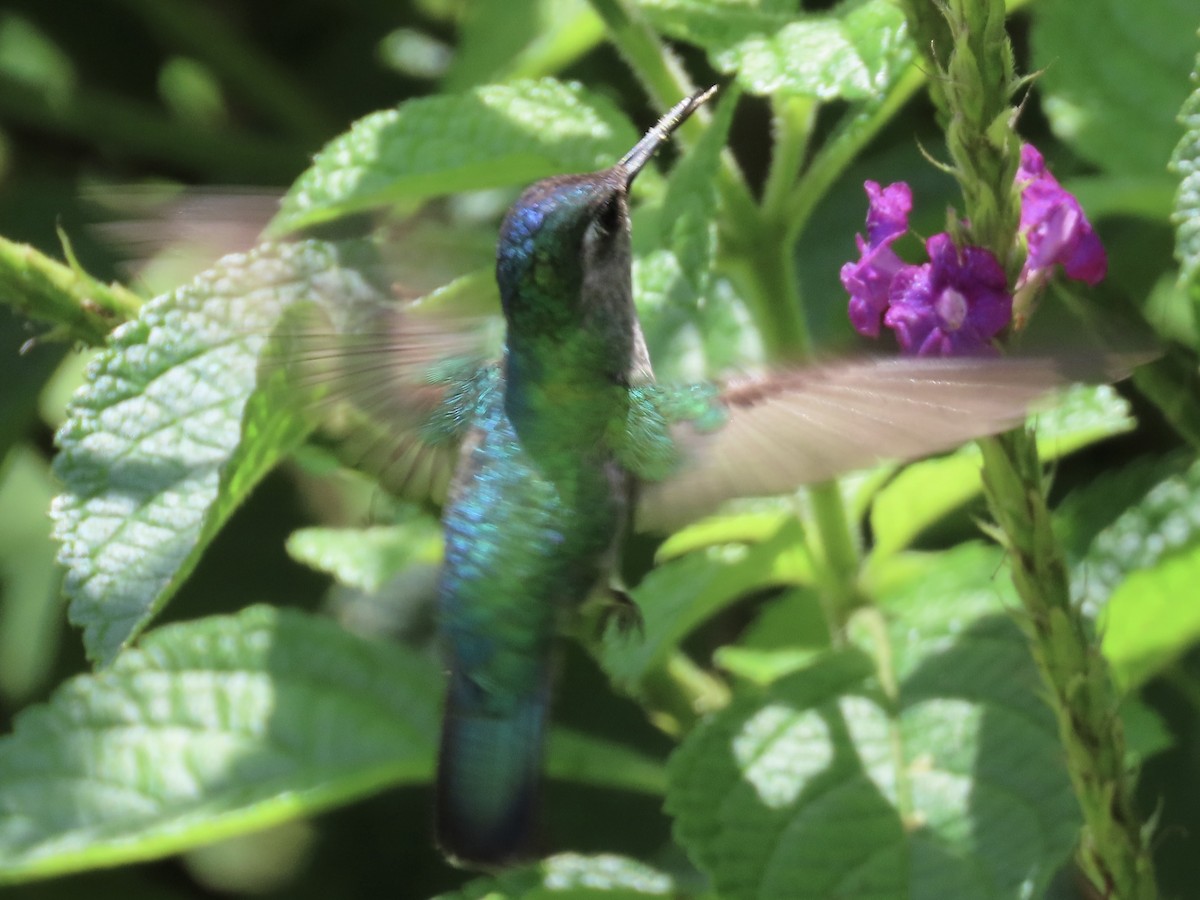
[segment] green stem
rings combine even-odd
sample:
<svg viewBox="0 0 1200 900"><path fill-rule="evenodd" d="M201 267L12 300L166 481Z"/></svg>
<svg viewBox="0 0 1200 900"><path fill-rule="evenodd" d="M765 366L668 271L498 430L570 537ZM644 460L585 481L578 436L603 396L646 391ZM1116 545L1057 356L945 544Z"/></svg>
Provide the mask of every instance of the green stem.
<svg viewBox="0 0 1200 900"><path fill-rule="evenodd" d="M814 157L803 178L796 185L780 208L785 210L789 241L794 241L803 231L819 203L834 183L876 134L925 83L925 72L915 64L908 67L895 82L887 94L878 101L869 102L850 114Z"/></svg>
<svg viewBox="0 0 1200 900"><path fill-rule="evenodd" d="M1000 529L994 533L1009 551L1013 581L1024 607L1024 625L1058 725L1070 776L1084 819L1079 863L1100 893L1123 900L1153 900L1157 895L1148 836L1133 808L1133 781L1125 767L1126 744L1118 711L1119 696L1082 612L1072 601L1064 549L1053 528L1034 434L1021 429L979 442L984 456L983 480L989 505ZM1013 276L1020 259L1013 247L1019 219L1019 201L1012 186L1019 153L1019 138L1007 124L1016 120L1011 101L1018 86L1012 49L1005 30L1004 0L946 0L933 10L924 0L902 0L908 21L927 62L941 74L931 86L931 95L945 128L947 147L962 193L972 241L990 249Z"/></svg>
<svg viewBox="0 0 1200 900"><path fill-rule="evenodd" d="M1058 724L1072 782L1084 818L1080 864L1097 887L1122 900L1152 900L1158 896L1147 835L1133 807L1133 782L1125 764L1125 739L1117 708L1120 701L1106 664L1079 609L1072 603L1064 551L1053 530L1034 434L1023 430L980 441L984 457L984 484L989 504L1002 532L1000 536L1010 553L1013 579L1025 611L1024 624Z"/></svg>
<svg viewBox="0 0 1200 900"><path fill-rule="evenodd" d="M679 738L692 729L703 716L727 706L731 696L729 687L722 681L699 666L681 651L676 651L660 666L648 672L641 686L641 691L652 723L669 736Z"/></svg>
<svg viewBox="0 0 1200 900"><path fill-rule="evenodd" d="M892 714L889 718L889 751L891 755L896 787L896 805L903 821L911 821L917 807L914 797L911 773L911 761L905 747L903 733L899 720L900 700L900 689L895 670L895 656L884 613L877 607L865 607L858 618L870 636L878 681L891 706Z"/></svg>
<svg viewBox="0 0 1200 900"><path fill-rule="evenodd" d="M695 86L675 55L669 51L642 17L620 0L590 0L591 5L604 22L611 40L646 90L657 108L665 110L684 96L694 93ZM754 227L762 218L732 154L726 148L721 157L721 167L718 177L718 188L732 223L738 228ZM702 108L679 127L678 138L686 147L694 144L711 116L708 110Z"/></svg>
<svg viewBox="0 0 1200 900"><path fill-rule="evenodd" d="M808 147L819 106L814 98L790 96L772 98L772 125L773 143L770 167L764 188L762 205L765 220L776 222L785 220L789 192L795 184Z"/></svg>
<svg viewBox="0 0 1200 900"><path fill-rule="evenodd" d="M85 273L71 257L68 244L69 264L59 263L29 246L0 239L0 296L20 314L56 326L50 337L60 337L94 346L102 345L110 331L119 324L136 315L142 299L118 284L106 285Z"/></svg>
<svg viewBox="0 0 1200 900"><path fill-rule="evenodd" d="M813 522L822 547L822 552L813 556L824 571L819 572L826 601L826 611L833 633L838 634L852 611L860 605L861 598L857 586L857 579L861 564L860 548L852 530L839 484L834 481L811 486L809 493Z"/></svg>
<svg viewBox="0 0 1200 900"><path fill-rule="evenodd" d="M774 361L791 361L808 356L811 350L810 334L801 303L793 258L789 244L784 244L782 232L760 226L741 231L732 237L728 243L737 242L735 246L727 247L725 261L728 269L738 285L764 344L768 358Z"/></svg>

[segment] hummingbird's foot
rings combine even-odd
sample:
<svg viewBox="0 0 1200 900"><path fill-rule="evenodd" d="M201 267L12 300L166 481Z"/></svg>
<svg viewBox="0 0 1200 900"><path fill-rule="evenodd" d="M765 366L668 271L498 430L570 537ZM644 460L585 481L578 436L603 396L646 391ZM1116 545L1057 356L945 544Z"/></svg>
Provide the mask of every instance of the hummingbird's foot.
<svg viewBox="0 0 1200 900"><path fill-rule="evenodd" d="M609 622L614 623L617 634L623 638L636 630L639 638L644 637L644 620L641 612L635 601L624 589L609 586L605 599L607 601L601 610L597 621L598 629L597 637L601 638L608 630Z"/></svg>

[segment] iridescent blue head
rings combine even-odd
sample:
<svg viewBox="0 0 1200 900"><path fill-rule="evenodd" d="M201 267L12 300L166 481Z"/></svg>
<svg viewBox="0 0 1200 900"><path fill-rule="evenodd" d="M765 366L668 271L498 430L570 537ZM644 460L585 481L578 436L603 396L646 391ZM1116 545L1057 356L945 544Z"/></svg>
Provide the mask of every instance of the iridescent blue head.
<svg viewBox="0 0 1200 900"><path fill-rule="evenodd" d="M666 115L614 167L594 173L553 177L539 182L527 189L510 209L501 227L497 252L497 277L510 338L561 338L571 333L624 328L633 311L630 284L630 234L628 195L631 184L658 147L715 89L711 88L683 100ZM601 321L616 317L616 324Z"/></svg>

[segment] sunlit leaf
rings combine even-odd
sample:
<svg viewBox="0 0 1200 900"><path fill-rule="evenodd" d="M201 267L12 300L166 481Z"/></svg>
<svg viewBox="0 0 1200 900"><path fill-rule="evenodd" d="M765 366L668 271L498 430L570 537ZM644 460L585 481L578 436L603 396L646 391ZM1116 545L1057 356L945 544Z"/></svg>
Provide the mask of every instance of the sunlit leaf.
<svg viewBox="0 0 1200 900"><path fill-rule="evenodd" d="M774 2L747 3L728 0L713 3L700 0L639 0L639 5L655 26L673 37L703 46L717 70L733 75L752 94L791 93L824 99L862 99L880 94L913 56L901 9L885 0L841 3L829 13L796 14L788 5Z"/></svg>
<svg viewBox="0 0 1200 900"><path fill-rule="evenodd" d="M57 436L60 451L53 470L65 487L52 508L72 621L83 628L88 655L100 662L109 662L147 623L177 589L220 526L272 466L310 430L284 401L288 395L280 371L259 386L257 365L273 323L296 300L327 298L343 302L376 295L378 290L346 260L347 252L325 243L307 242L293 245L265 246L245 255L230 256L188 285L147 304L138 318L116 331L107 350L89 368L87 385L73 398L68 420Z"/></svg>
<svg viewBox="0 0 1200 900"><path fill-rule="evenodd" d="M516 870L496 877L483 878L470 882L458 891L440 895L436 900L540 900L544 898L580 898L610 898L614 900L635 900L646 897L681 897L680 889L672 876L635 860L613 855L586 856L575 854L561 854L546 859L533 866Z"/></svg>
<svg viewBox="0 0 1200 900"><path fill-rule="evenodd" d="M160 856L190 846L310 813L393 784L427 779L431 769L438 720L438 667L432 660L395 646L366 642L323 620L257 606L238 615L170 626L148 635L140 648L123 653L108 670L68 681L46 705L29 709L17 719L15 734L0 740L0 881L11 881Z"/></svg>
<svg viewBox="0 0 1200 900"><path fill-rule="evenodd" d="M580 87L547 79L479 87L458 96L430 96L406 101L396 108L372 113L326 146L288 192L270 229L275 233L288 232L357 211L463 191L528 183L551 174L588 171L612 165L639 137L625 118L608 102Z"/></svg>
<svg viewBox="0 0 1200 900"><path fill-rule="evenodd" d="M931 558L925 572L884 599L886 614L866 610L855 629L876 660L856 650L831 651L820 661L761 690L745 689L733 704L693 731L670 762L667 810L677 817L677 836L712 880L721 897L794 897L1015 898L1037 896L1073 846L1079 815L1063 765L1054 719L1040 697L1040 682L1023 638L994 587L978 588L998 561L996 550L970 546ZM878 664L899 687L895 697L875 678Z"/></svg>

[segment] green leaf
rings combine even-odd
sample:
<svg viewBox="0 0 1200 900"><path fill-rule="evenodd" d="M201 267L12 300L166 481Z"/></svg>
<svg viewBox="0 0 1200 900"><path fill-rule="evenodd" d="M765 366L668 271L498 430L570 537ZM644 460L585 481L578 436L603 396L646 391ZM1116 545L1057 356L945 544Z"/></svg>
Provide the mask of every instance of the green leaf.
<svg viewBox="0 0 1200 900"><path fill-rule="evenodd" d="M414 515L405 522L389 526L375 526L363 529L314 527L298 530L291 535L287 544L288 553L298 561L334 576L340 583L371 593L378 591L392 578L413 564L438 564L442 555L442 536L439 524L426 515Z"/></svg>
<svg viewBox="0 0 1200 900"><path fill-rule="evenodd" d="M364 640L325 619L268 607L252 607L239 614L162 627L98 674L75 677L60 688L48 703L20 714L13 734L0 740L0 884L156 857L311 814L394 785L426 781L431 777L440 710L441 674L434 659L400 645ZM546 771L556 778L653 794L666 788L663 764L619 744L557 728L550 737Z"/></svg>
<svg viewBox="0 0 1200 900"><path fill-rule="evenodd" d="M1195 543L1187 551L1169 556L1151 568L1134 571L1112 593L1105 611L1102 650L1111 665L1115 679L1121 687L1128 690L1143 684L1200 642L1200 605L1195 602L1196 585L1200 583L1200 543Z"/></svg>
<svg viewBox="0 0 1200 900"><path fill-rule="evenodd" d="M1164 457L1148 455L1136 458L1119 467L1103 471L1090 483L1071 492L1054 512L1055 529L1070 559L1076 563L1086 556L1095 538L1129 508L1140 502L1154 486L1185 471L1192 459L1186 452Z"/></svg>
<svg viewBox="0 0 1200 900"><path fill-rule="evenodd" d="M828 622L817 591L810 588L795 588L770 601L753 623L740 637L737 643L719 647L713 656L719 666L733 674L764 686L784 676L821 660L831 644Z"/></svg>
<svg viewBox="0 0 1200 900"><path fill-rule="evenodd" d="M586 856L570 853L550 857L533 866L512 871L496 877L483 878L470 882L458 891L440 895L436 900L537 900L542 897L562 900L593 898L629 899L657 896L682 897L680 887L672 876L632 859L613 855Z"/></svg>
<svg viewBox="0 0 1200 900"><path fill-rule="evenodd" d="M1075 568L1072 580L1077 598L1091 614L1102 614L1103 649L1121 686L1131 689L1163 669L1200 640L1200 610L1192 600L1200 570L1200 461L1181 474L1165 479L1097 535L1084 559Z"/></svg>
<svg viewBox="0 0 1200 900"><path fill-rule="evenodd" d="M268 231L279 235L362 210L462 191L521 184L562 172L585 172L611 165L637 140L637 133L611 103L574 85L548 79L482 86L459 96L430 96L407 101L394 109L372 113L328 144L289 191Z"/></svg>
<svg viewBox="0 0 1200 900"><path fill-rule="evenodd" d="M1176 256L1180 264L1180 283L1190 290L1196 310L1200 311L1200 86L1198 86L1182 105L1178 118L1185 130L1184 136L1175 148L1170 167L1180 176L1173 218L1176 228ZM1200 56L1197 56L1192 76L1192 82L1200 85Z"/></svg>
<svg viewBox="0 0 1200 900"><path fill-rule="evenodd" d="M135 314L142 302L138 296L119 285L107 285L87 274L76 264L62 264L31 247L0 238L0 297L20 314L57 327L64 338L93 345L101 344L116 325Z"/></svg>
<svg viewBox="0 0 1200 900"><path fill-rule="evenodd" d="M430 773L437 730L439 672L433 661L397 646L372 643L349 634L330 621L258 606L237 615L163 627L99 674L76 677L60 688L48 703L19 715L14 734L0 741L0 883L152 858L315 812L394 784L425 780Z"/></svg>
<svg viewBox="0 0 1200 900"><path fill-rule="evenodd" d="M654 26L670 36L703 47L716 70L733 75L746 90L755 94L798 94L823 100L868 98L882 93L898 72L912 60L912 50L900 6L885 0L840 3L831 13L796 14L783 3L686 0L639 0L639 5Z"/></svg>
<svg viewBox="0 0 1200 900"><path fill-rule="evenodd" d="M978 448L973 444L948 455L910 465L878 493L871 510L871 523L875 541L872 558L878 560L904 548L926 528L980 494L982 458ZM1039 456L1047 462L1060 458L1098 441L1131 430L1135 425L1127 402L1109 385L1091 386L1077 385L1064 392L1052 408L1036 415Z"/></svg>
<svg viewBox="0 0 1200 900"><path fill-rule="evenodd" d="M675 532L660 544L656 556L656 562L663 563L699 550L730 543L757 543L774 537L787 522L795 519L794 506L790 501L782 503L773 498L754 498L743 502L746 507L709 517L688 525Z"/></svg>
<svg viewBox="0 0 1200 900"><path fill-rule="evenodd" d="M1021 633L1004 609L1013 596L1000 597L992 576L1001 554L977 544L949 553L931 555L909 581L883 598L883 610L865 609L853 624L852 635L874 658L857 649L830 651L823 660L762 690L743 690L730 706L693 731L669 762L668 812L676 816L676 836L725 898L868 896L882 898L1017 898L1037 896L1074 846L1079 816L1064 768L1054 718L1039 696L1040 682ZM899 689L882 686L874 675L881 666Z"/></svg>
<svg viewBox="0 0 1200 900"><path fill-rule="evenodd" d="M643 678L664 660L695 627L717 612L751 592L769 586L795 584L809 571L800 526L793 520L785 524L771 539L749 546L730 545L688 555L652 570L632 593L643 617L643 632L633 635L610 634L604 643L601 659L603 667L618 686L632 694L638 691Z"/></svg>
<svg viewBox="0 0 1200 900"><path fill-rule="evenodd" d="M45 513L55 489L47 465L39 456L26 447L19 447L0 469L0 508L6 511L0 518L0 696L24 699L43 683L55 661L59 635L62 629L60 604L61 574L54 565L55 547L49 536Z"/></svg>
<svg viewBox="0 0 1200 900"><path fill-rule="evenodd" d="M1176 739L1160 713L1135 694L1123 699L1119 710L1122 722L1122 728L1126 738L1127 765L1132 770L1151 757L1175 747Z"/></svg>
<svg viewBox="0 0 1200 900"><path fill-rule="evenodd" d="M1163 171L1180 134L1175 116L1187 94L1187 79L1195 57L1195 8L1191 0L1155 0L1134 4L1119 0L1099 0L1088 5L1085 13L1074 0L1042 0L1032 18L1033 69L1041 71L1037 83L1043 97L1043 106L1057 136L1096 166L1108 172L1138 176Z"/></svg>
<svg viewBox="0 0 1200 900"><path fill-rule="evenodd" d="M108 349L89 367L87 384L75 397L57 440L61 449L53 469L65 488L52 507L72 622L82 627L89 657L106 664L149 622L190 572L206 544L264 474L310 429L284 401L288 395L282 370L258 385L257 365L272 326L290 303L305 299L353 300L378 293L352 266L353 250L319 242L263 247L248 254L230 256L189 285L146 304L139 318L117 330Z"/></svg>
<svg viewBox="0 0 1200 900"><path fill-rule="evenodd" d="M1187 471L1164 480L1148 491L1138 503L1130 507L1095 537L1085 557L1076 565L1072 580L1076 598L1092 616L1101 614L1115 589L1134 571L1152 568L1170 557L1188 553L1200 543L1200 462L1193 462Z"/></svg>

